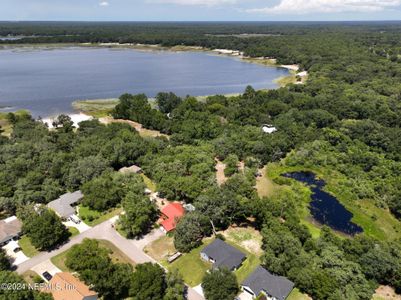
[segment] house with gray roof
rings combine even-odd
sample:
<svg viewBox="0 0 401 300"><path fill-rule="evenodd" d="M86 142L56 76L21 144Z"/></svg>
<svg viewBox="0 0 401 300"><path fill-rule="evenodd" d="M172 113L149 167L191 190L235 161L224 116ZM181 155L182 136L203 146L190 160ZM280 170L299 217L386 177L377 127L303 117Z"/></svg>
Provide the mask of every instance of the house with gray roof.
<svg viewBox="0 0 401 300"><path fill-rule="evenodd" d="M244 260L246 259L246 255L239 250L223 241L219 239L215 239L214 241L203 249L200 254L202 259L213 263L213 269L223 268L227 268L232 271L239 268Z"/></svg>
<svg viewBox="0 0 401 300"><path fill-rule="evenodd" d="M22 228L22 223L18 220L16 216L14 216L1 220L0 221L0 246L2 246L6 244L13 239L17 238L20 236Z"/></svg>
<svg viewBox="0 0 401 300"><path fill-rule="evenodd" d="M259 265L255 270L241 285L242 290L251 295L254 299L262 294L266 299L271 300L285 300L288 296L294 287L294 283L284 277L271 274L271 273L264 268Z"/></svg>
<svg viewBox="0 0 401 300"><path fill-rule="evenodd" d="M59 217L63 219L67 219L68 218L76 213L75 209L76 208L72 206L77 203L79 200L83 198L83 196L82 192L78 190L72 193L67 193L62 195L57 199L48 203L47 206L56 212L56 213Z"/></svg>

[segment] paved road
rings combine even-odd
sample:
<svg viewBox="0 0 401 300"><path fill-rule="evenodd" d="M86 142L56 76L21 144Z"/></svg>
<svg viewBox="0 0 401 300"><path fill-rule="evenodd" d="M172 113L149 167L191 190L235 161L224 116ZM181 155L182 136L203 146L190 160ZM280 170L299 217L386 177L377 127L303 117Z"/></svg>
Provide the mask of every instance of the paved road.
<svg viewBox="0 0 401 300"><path fill-rule="evenodd" d="M162 235L161 231L157 230L146 236L140 240L129 240L121 236L112 226L112 220L108 220L70 239L70 241L58 249L48 252L43 252L18 265L16 271L21 274L27 271L49 259L71 248L73 245L81 243L83 239L87 238L108 240L116 246L126 255L132 260L137 263L143 263L148 262L157 263L155 260L142 251L144 246ZM188 288L188 300L204 300L204 298L191 288Z"/></svg>

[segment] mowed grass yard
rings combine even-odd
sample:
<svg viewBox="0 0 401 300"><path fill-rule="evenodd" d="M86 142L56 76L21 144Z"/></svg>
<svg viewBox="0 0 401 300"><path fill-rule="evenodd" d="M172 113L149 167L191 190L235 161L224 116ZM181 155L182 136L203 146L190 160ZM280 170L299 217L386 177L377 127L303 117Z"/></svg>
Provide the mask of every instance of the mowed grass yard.
<svg viewBox="0 0 401 300"><path fill-rule="evenodd" d="M120 214L122 212L122 208L114 208L109 210L105 212L101 212L94 210L90 209L90 208L85 206L79 205L78 211L79 211L78 215L82 220L85 223L90 226L95 226L115 216Z"/></svg>
<svg viewBox="0 0 401 300"><path fill-rule="evenodd" d="M25 235L23 235L19 240L18 242L20 247L21 248L23 253L28 257L32 257L40 253L37 249L33 246L29 237Z"/></svg>
<svg viewBox="0 0 401 300"><path fill-rule="evenodd" d="M185 282L191 287L199 285L207 271L212 267L211 263L203 261L200 256L201 251L215 239L213 238L206 238L201 246L183 255L171 264L167 263L167 258L176 252L174 246L172 237L164 236L145 247L145 252L164 266L170 271L177 270L182 276ZM250 227L242 228L231 228L221 233L226 237L226 242L246 254L247 258L239 269L235 271L239 283L243 281L260 263L261 247L261 236L258 231Z"/></svg>
<svg viewBox="0 0 401 300"><path fill-rule="evenodd" d="M98 240L99 243L101 247L107 248L109 251L109 255L110 257L114 263L128 263L132 265L133 266L135 266L135 262L128 258L124 253L119 250L119 248L112 243L106 240ZM61 270L65 272L72 271L68 269L68 268L65 264L68 252L70 251L70 249L68 250L63 252L51 258L51 262Z"/></svg>

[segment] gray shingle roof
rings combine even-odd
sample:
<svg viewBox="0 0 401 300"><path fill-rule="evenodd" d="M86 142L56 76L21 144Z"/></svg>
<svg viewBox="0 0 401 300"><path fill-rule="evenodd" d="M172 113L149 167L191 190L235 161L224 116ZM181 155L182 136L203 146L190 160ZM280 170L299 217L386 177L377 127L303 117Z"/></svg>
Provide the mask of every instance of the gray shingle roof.
<svg viewBox="0 0 401 300"><path fill-rule="evenodd" d="M78 202L83 196L82 192L80 191L74 191L76 192L63 194L57 199L48 203L48 207L52 209L61 217L67 218L68 217L74 214L75 214L75 208L72 207L72 205Z"/></svg>
<svg viewBox="0 0 401 300"><path fill-rule="evenodd" d="M216 262L212 265L215 268L225 267L231 270L240 266L242 262L246 257L246 255L237 249L219 239L215 239L212 243L205 247L201 252L206 254L210 258Z"/></svg>
<svg viewBox="0 0 401 300"><path fill-rule="evenodd" d="M292 290L294 286L294 283L284 277L271 274L271 273L259 265L255 270L241 285L249 287L257 296L263 291L269 295L274 297L277 299L282 300L286 299L289 294Z"/></svg>
<svg viewBox="0 0 401 300"><path fill-rule="evenodd" d="M14 216L0 221L0 243L2 243L20 234L22 226L22 223Z"/></svg>

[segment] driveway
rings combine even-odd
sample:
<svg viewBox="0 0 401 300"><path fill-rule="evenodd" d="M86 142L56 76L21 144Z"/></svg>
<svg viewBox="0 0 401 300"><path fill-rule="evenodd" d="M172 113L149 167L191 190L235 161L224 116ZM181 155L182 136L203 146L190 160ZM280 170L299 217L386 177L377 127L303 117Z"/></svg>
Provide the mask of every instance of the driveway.
<svg viewBox="0 0 401 300"><path fill-rule="evenodd" d="M3 248L6 252L9 257L11 258L12 262L13 265L16 266L24 262L25 261L29 260L29 256L28 258L21 250L17 252L14 252L14 249L19 248L20 248L18 241L11 240L11 241L6 244Z"/></svg>
<svg viewBox="0 0 401 300"><path fill-rule="evenodd" d="M82 233L90 229L91 227L86 224L82 221L81 222L77 224L71 221L70 221L63 222L63 224L68 227L73 227L77 229L80 233Z"/></svg>
<svg viewBox="0 0 401 300"><path fill-rule="evenodd" d="M45 280L47 281L47 279L43 277L43 273L46 272L50 273L53 277L56 273L63 272L58 268L48 259L49 260L46 260L32 268L32 271L36 272L39 275Z"/></svg>
<svg viewBox="0 0 401 300"><path fill-rule="evenodd" d="M45 265L50 266L46 261L55 256L67 250L73 246L82 242L86 238L107 240L116 246L126 255L132 260L138 264L147 262L158 263L155 260L142 251L142 247L146 243L158 238L158 234L157 229L151 232L149 237L146 236L139 240L130 240L123 237L114 229L113 224L115 221L115 217L91 228L80 234L72 238L65 244L58 249L48 252L42 252L17 266L17 272L21 274L31 269L35 269L39 265L45 262ZM200 295L192 288L188 287L188 300L204 300L204 297Z"/></svg>

